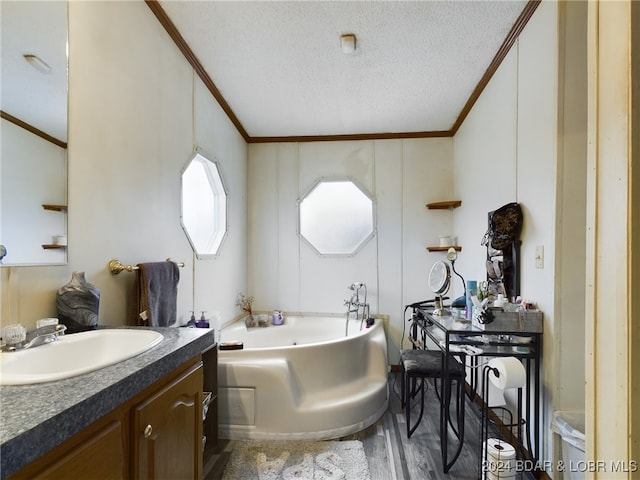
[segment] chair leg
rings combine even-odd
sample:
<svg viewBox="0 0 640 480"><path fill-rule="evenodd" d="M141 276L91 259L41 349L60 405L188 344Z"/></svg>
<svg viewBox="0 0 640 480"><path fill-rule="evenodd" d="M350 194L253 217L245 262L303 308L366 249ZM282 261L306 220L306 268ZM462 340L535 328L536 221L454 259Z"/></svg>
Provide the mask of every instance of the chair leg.
<svg viewBox="0 0 640 480"><path fill-rule="evenodd" d="M441 439L442 450L443 469L444 473L447 473L460 455L463 445L464 437L464 428L465 408L464 404L465 394L464 387L465 383L464 380L456 379L456 418L457 430L451 425L458 440L457 447L451 460L447 461L448 453L446 450L448 442L445 440ZM441 433L446 435L446 425L443 426L443 420L441 417ZM448 401L450 399L450 388L449 391ZM446 407L448 410L449 406L447 401Z"/></svg>
<svg viewBox="0 0 640 480"><path fill-rule="evenodd" d="M405 371L402 371L401 380L401 408L405 408L406 405L410 403L411 398L415 397L417 393L416 385L417 385L415 377L411 377L407 375Z"/></svg>
<svg viewBox="0 0 640 480"><path fill-rule="evenodd" d="M409 438L410 432L409 434L410 427L409 429L410 421L410 411L411 407L409 393L409 379L407 379L407 383L405 395L405 422L407 426L407 438Z"/></svg>
<svg viewBox="0 0 640 480"><path fill-rule="evenodd" d="M425 380L423 377L420 381L420 392L421 396L420 403L420 412L418 418L413 426L411 426L410 416L410 412L411 408L409 398L410 400L409 392L410 388L408 386L406 393L407 402L405 414L407 427L407 438L410 438L417 428L420 423L423 416L424 410L424 398L425 394L424 389L424 384ZM417 391L415 391L413 396L417 395ZM417 381L416 377L411 380ZM406 384L409 385L410 381Z"/></svg>
<svg viewBox="0 0 640 480"><path fill-rule="evenodd" d="M456 421L455 425L451 415L449 415L449 424L456 438L460 439L460 418L461 412L460 387L465 385L459 380L451 380L456 382L456 400L455 405L456 417ZM451 398L448 402L450 403Z"/></svg>
<svg viewBox="0 0 640 480"><path fill-rule="evenodd" d="M409 393L409 399L415 398L418 393L418 387L417 389L419 377L407 377L410 379L410 383L411 387L407 390L411 393ZM423 380L424 379L420 378L420 384L422 384Z"/></svg>

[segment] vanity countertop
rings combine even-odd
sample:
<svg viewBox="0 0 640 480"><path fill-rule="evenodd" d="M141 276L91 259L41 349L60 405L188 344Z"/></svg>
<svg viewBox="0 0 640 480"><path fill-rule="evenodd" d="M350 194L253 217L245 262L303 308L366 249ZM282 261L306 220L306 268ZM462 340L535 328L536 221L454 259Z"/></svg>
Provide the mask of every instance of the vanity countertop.
<svg viewBox="0 0 640 480"><path fill-rule="evenodd" d="M162 333L164 337L160 344L136 356L116 364L75 377L47 383L19 386L0 386L0 477L4 479L103 416L214 344L214 331L210 329L166 327L168 328L152 328Z"/></svg>

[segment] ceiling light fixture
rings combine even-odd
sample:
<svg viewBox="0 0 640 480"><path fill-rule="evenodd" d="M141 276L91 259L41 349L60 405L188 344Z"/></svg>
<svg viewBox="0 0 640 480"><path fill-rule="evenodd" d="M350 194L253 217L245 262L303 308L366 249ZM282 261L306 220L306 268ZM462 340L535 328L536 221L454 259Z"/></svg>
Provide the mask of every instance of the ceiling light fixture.
<svg viewBox="0 0 640 480"><path fill-rule="evenodd" d="M344 34L340 36L340 40L342 51L345 55L349 55L354 53L356 48L356 38L355 34Z"/></svg>
<svg viewBox="0 0 640 480"><path fill-rule="evenodd" d="M49 65L36 55L34 54L24 54L23 56L28 63L34 68L40 72L46 74L51 73L52 69Z"/></svg>

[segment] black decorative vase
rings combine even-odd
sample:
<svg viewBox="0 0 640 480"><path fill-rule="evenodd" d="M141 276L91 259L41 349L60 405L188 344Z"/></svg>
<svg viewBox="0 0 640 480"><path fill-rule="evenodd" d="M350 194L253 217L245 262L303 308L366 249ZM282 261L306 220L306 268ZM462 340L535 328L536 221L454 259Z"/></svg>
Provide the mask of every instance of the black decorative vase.
<svg viewBox="0 0 640 480"><path fill-rule="evenodd" d="M84 272L73 272L71 280L57 291L57 308L59 323L64 324L67 328L67 333L72 333L89 330L96 329L98 324L98 317L100 293L96 286L86 281Z"/></svg>

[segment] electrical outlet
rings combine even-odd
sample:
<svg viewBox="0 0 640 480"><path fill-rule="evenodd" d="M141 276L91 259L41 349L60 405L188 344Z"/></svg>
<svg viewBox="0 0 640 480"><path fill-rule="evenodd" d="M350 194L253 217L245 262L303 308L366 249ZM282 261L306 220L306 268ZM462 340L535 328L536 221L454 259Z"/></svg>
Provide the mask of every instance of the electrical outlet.
<svg viewBox="0 0 640 480"><path fill-rule="evenodd" d="M535 255L535 267L539 269L543 269L544 267L544 246L542 245L538 245L540 246L536 246Z"/></svg>

